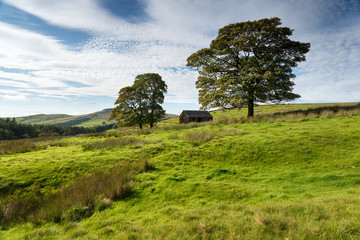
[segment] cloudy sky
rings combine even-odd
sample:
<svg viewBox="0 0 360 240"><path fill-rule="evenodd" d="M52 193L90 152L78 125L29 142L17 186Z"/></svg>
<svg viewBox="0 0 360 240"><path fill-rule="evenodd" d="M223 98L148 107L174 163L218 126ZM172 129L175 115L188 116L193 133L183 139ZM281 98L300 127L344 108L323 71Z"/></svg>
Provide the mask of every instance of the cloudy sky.
<svg viewBox="0 0 360 240"><path fill-rule="evenodd" d="M195 87L197 73L186 67L186 60L188 56L199 49L207 47L217 34L217 30L227 24L276 16L281 18L284 25L295 30L292 39L311 43L311 49L307 56L307 60L296 69L295 92L303 96L296 102L348 102L360 101L360 0L0 0L0 117L19 116L42 113L56 113L79 114L88 113L112 107L120 88L131 85L136 75L150 72L159 73L169 86L163 107L170 113L180 113L181 109L197 109L197 91Z"/></svg>

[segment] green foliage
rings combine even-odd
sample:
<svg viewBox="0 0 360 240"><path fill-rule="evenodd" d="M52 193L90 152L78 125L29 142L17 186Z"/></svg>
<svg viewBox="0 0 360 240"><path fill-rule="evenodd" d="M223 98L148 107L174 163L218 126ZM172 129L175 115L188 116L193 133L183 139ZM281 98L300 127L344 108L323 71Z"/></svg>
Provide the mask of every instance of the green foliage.
<svg viewBox="0 0 360 240"><path fill-rule="evenodd" d="M300 97L299 95L292 93L292 86L295 84L290 80L296 76L292 72L292 68L296 67L298 62L305 61L305 54L309 51L310 43L302 43L290 40L293 30L286 27L278 27L282 24L279 18L270 18L227 25L219 30L217 38L212 41L209 48L202 49L191 55L187 60L187 65L197 69L200 75L195 85L199 90L199 101L203 108L213 107L232 108L240 108L244 106L248 106L248 117L253 117L254 113L254 104L257 102L262 102L290 100Z"/></svg>
<svg viewBox="0 0 360 240"><path fill-rule="evenodd" d="M131 126L138 125L142 129L145 124L149 124L151 129L154 125L154 124L165 117L165 112L161 106L164 100L164 95L167 91L167 86L159 74L153 73L149 73L140 75L135 78L134 85L120 89L118 98L114 104L118 104L112 111L109 120L115 119L119 126Z"/></svg>
<svg viewBox="0 0 360 240"><path fill-rule="evenodd" d="M105 125L88 128L82 127L69 126L49 125L37 125L17 123L15 119L10 120L9 118L5 119L0 119L0 140L6 140L19 139L40 137L51 136L71 136L79 134L90 133L101 132L105 131L114 127L114 124Z"/></svg>

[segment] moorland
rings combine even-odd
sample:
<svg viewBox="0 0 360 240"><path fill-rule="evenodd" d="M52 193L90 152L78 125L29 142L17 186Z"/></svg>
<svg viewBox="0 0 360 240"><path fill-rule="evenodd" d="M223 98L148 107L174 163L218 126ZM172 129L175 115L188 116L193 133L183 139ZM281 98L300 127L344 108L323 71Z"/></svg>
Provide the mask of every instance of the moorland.
<svg viewBox="0 0 360 240"><path fill-rule="evenodd" d="M360 107L359 103L341 104L300 104L255 106L255 118L246 119L246 110L213 111L214 121L206 123L178 124L176 118L160 122L155 128L139 130L135 128L112 129L104 133L84 134L72 137L51 137L4 141L0 141L0 239L360 239Z"/></svg>

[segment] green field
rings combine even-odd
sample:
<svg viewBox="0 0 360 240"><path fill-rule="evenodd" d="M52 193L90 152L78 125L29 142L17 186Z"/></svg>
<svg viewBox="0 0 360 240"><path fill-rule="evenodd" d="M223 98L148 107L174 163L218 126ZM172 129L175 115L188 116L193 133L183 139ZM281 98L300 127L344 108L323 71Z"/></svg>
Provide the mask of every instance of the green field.
<svg viewBox="0 0 360 240"><path fill-rule="evenodd" d="M246 110L213 111L214 121L210 123L179 125L174 118L160 123L156 129L121 129L102 134L64 138L25 140L9 142L17 146L23 146L22 151L11 150L0 155L0 200L3 226L0 232L0 239L360 239L360 105L353 102L338 108L330 104L313 105L305 104L257 106L255 119L245 120ZM31 203L31 199L46 199L52 194L61 194L67 189L78 189L80 182L89 188L95 172L111 173L128 165L131 189L123 198L111 199L104 195L97 196L102 199L91 212L80 212L90 207L81 205L81 201L59 213L57 218L45 217L53 215L29 211L30 215L11 218L11 212L20 213L25 207L19 203ZM8 141L0 143L0 150L10 145ZM75 190L71 197L84 196ZM38 205L47 205L46 201L38 200ZM41 211L50 211L48 206Z"/></svg>

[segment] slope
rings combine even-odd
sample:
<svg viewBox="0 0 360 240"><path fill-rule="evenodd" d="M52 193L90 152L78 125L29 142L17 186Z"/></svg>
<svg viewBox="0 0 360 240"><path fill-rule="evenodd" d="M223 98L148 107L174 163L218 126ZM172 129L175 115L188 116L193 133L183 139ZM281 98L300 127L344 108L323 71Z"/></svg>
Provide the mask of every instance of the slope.
<svg viewBox="0 0 360 240"><path fill-rule="evenodd" d="M80 126L89 127L96 126L104 124L109 124L108 118L109 118L112 109L105 109L98 112L82 115L74 116L63 114L43 114L20 117L16 118L17 121L21 123L42 124L55 124L63 126Z"/></svg>
<svg viewBox="0 0 360 240"><path fill-rule="evenodd" d="M335 114L325 113L314 116L245 123L214 122L206 124L172 125L160 127L156 130L135 130L119 131L96 137L83 137L63 139L41 144L50 145L45 149L26 153L1 156L0 169L3 189L16 187L28 192L40 183L42 191L51 191L71 182L79 175L97 170L106 171L109 167L126 162L135 162L144 157L150 160L156 169L134 175L132 193L125 200L112 202L112 206L80 221L40 222L21 224L0 232L0 237L15 239L37 239L41 238L66 239L271 239L358 239L360 235L359 187L360 183L360 118L359 111ZM124 139L133 139L124 144Z"/></svg>
<svg viewBox="0 0 360 240"><path fill-rule="evenodd" d="M20 117L16 117L16 121L20 123L39 124L54 124L62 126L75 126L92 127L101 125L114 123L114 121L110 121L108 120L111 113L112 109L104 109L104 110L93 113L82 115L73 116L64 114L42 114ZM166 114L165 119L176 118L178 115L170 114Z"/></svg>

